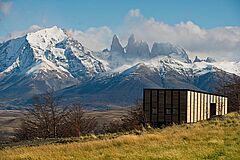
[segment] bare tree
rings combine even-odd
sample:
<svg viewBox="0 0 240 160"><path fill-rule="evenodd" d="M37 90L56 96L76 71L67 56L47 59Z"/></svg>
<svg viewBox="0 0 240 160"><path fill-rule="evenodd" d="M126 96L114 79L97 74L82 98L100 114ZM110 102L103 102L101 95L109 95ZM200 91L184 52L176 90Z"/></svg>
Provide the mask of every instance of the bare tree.
<svg viewBox="0 0 240 160"><path fill-rule="evenodd" d="M128 114L123 117L122 122L123 120L123 125L127 130L138 129L138 130L142 129L143 126L145 126L145 117L143 109L142 101L140 100L138 101L136 101L134 105L130 107L130 111L129 109Z"/></svg>
<svg viewBox="0 0 240 160"><path fill-rule="evenodd" d="M20 128L16 130L16 138L20 140L24 140L39 138L48 138L69 137L74 137L93 132L95 128L97 123L95 117L85 117L81 105L76 105L65 107L61 106L61 108L57 103L57 101L52 92L48 92L40 96L34 97L35 101L33 105L26 109L23 120L22 119L22 124Z"/></svg>
<svg viewBox="0 0 240 160"><path fill-rule="evenodd" d="M97 122L95 117L88 117L84 116L85 113L82 108L80 104L75 104L70 107L69 106L69 111L67 116L66 117L66 121L68 128L68 133L66 133L70 136L74 136L75 137L80 136L80 135L89 133L94 132L95 127L97 126Z"/></svg>
<svg viewBox="0 0 240 160"><path fill-rule="evenodd" d="M62 124L64 124L65 120L65 116L69 113L67 107L58 107L58 106L52 92L47 92L47 93L40 96L34 98L35 100L34 104L26 109L23 120L22 125L17 131L16 133L16 137L20 139L24 139L43 138L54 138L58 137L62 134L60 129Z"/></svg>
<svg viewBox="0 0 240 160"><path fill-rule="evenodd" d="M142 101L136 101L136 103L132 106L129 109L127 114L123 116L120 120L115 120L111 122L108 126L105 126L105 132L110 132L112 133L117 132L121 132L135 130L142 130L145 125L145 114L144 116Z"/></svg>

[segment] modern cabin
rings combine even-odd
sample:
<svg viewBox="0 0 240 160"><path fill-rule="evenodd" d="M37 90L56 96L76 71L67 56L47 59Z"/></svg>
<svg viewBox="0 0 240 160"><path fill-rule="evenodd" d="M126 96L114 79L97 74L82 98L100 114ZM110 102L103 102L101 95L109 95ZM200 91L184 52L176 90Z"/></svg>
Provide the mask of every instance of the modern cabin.
<svg viewBox="0 0 240 160"><path fill-rule="evenodd" d="M146 118L146 122L154 126L160 126L163 124L170 124L177 123L175 124L186 123L193 123L199 121L208 119L217 115L222 115L227 114L228 99L226 96L208 93L199 91L184 89L144 89L143 108Z"/></svg>

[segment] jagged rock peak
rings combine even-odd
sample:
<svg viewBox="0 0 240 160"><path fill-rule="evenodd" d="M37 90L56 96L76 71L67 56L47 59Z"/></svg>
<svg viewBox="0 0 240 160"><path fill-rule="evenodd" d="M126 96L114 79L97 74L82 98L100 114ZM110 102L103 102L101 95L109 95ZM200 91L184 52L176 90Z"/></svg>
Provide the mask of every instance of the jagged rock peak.
<svg viewBox="0 0 240 160"><path fill-rule="evenodd" d="M156 41L153 45L153 46L151 50L151 57L162 56L169 56L177 59L187 63L191 63L191 61L188 56L186 52L182 47L176 46L170 43L156 43Z"/></svg>
<svg viewBox="0 0 240 160"><path fill-rule="evenodd" d="M103 52L109 52L109 50L110 49L106 48L101 51Z"/></svg>
<svg viewBox="0 0 240 160"><path fill-rule="evenodd" d="M210 57L208 57L205 59L201 59L197 56L196 56L193 62L195 63L196 62L203 62L203 61L208 63L212 63L217 61L216 60Z"/></svg>
<svg viewBox="0 0 240 160"><path fill-rule="evenodd" d="M195 63L196 62L202 62L204 60L199 59L198 56L196 56L193 62Z"/></svg>
<svg viewBox="0 0 240 160"><path fill-rule="evenodd" d="M124 49L120 43L118 38L117 35L114 35L113 38L110 51L113 52L124 53Z"/></svg>
<svg viewBox="0 0 240 160"><path fill-rule="evenodd" d="M126 53L127 57L132 58L149 58L150 56L150 50L148 44L146 42L140 41L141 42L135 40L134 34L131 34L130 38L129 36L128 42L126 48Z"/></svg>
<svg viewBox="0 0 240 160"><path fill-rule="evenodd" d="M135 41L135 37L134 34L131 34L128 40L128 44L132 44L135 43L136 39Z"/></svg>
<svg viewBox="0 0 240 160"><path fill-rule="evenodd" d="M216 60L210 57L207 57L205 61L206 62L211 63L216 62Z"/></svg>

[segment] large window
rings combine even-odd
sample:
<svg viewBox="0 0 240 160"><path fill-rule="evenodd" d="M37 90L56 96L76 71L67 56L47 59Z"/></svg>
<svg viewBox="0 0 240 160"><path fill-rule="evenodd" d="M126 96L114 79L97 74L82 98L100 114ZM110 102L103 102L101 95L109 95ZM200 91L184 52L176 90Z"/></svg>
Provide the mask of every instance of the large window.
<svg viewBox="0 0 240 160"><path fill-rule="evenodd" d="M150 106L151 98L150 100L151 95L151 91L149 90L145 90L145 98L144 96L145 102L145 113L146 119L149 123L150 119Z"/></svg>
<svg viewBox="0 0 240 160"><path fill-rule="evenodd" d="M166 108L166 115L171 115L171 108Z"/></svg>
<svg viewBox="0 0 240 160"><path fill-rule="evenodd" d="M159 91L159 114L158 112L159 116L159 121L163 122L164 120L164 91Z"/></svg>
<svg viewBox="0 0 240 160"><path fill-rule="evenodd" d="M157 97L158 99L157 94L157 90L152 90L152 122L157 122L158 121L157 116L157 111L158 113L157 106Z"/></svg>
<svg viewBox="0 0 240 160"><path fill-rule="evenodd" d="M178 114L178 110L175 108L173 108L173 115L177 115Z"/></svg>

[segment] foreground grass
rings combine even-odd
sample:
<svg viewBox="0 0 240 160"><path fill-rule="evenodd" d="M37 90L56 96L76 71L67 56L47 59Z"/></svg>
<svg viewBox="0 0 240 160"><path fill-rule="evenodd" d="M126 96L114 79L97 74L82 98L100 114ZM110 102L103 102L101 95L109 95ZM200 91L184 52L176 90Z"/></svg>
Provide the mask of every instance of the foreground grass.
<svg viewBox="0 0 240 160"><path fill-rule="evenodd" d="M214 119L210 121L204 121L193 124L177 125L161 129L155 129L145 132L140 135L128 134L130 135L123 135L112 139L108 138L102 140L98 139L84 142L74 142L66 144L49 144L31 147L23 146L7 148L0 150L0 159L38 159L42 160L55 159L81 159L85 160L90 159L104 160L111 159L176 159L233 159L240 160L240 114L232 113L225 116Z"/></svg>

